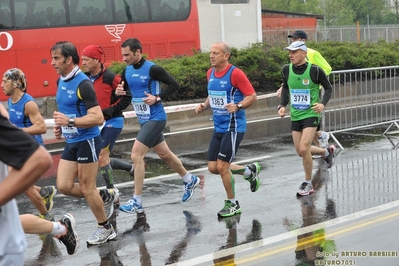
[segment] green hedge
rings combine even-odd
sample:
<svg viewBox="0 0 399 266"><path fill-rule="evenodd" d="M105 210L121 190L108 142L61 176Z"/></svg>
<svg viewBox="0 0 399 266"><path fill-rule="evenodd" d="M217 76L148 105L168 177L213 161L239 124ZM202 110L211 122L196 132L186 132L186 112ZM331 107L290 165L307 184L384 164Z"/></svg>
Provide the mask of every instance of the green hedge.
<svg viewBox="0 0 399 266"><path fill-rule="evenodd" d="M331 42L308 42L307 46L319 51L331 65L333 70L342 70L399 65L399 56L398 54L399 42L389 43L381 41L375 44ZM288 52L282 49L288 44L275 45L273 46L263 43L257 43L246 49L240 49L232 48L230 62L243 70L247 75L255 89L259 93L266 93L275 92L281 83L281 67L285 64L289 63ZM179 92L171 96L168 100L190 100L207 97L207 90L206 73L210 66L209 57L209 53L197 53L192 56L184 56L165 59L157 59L152 61L165 68L178 82L181 86ZM121 73L125 66L125 63L114 62L108 67L116 73Z"/></svg>

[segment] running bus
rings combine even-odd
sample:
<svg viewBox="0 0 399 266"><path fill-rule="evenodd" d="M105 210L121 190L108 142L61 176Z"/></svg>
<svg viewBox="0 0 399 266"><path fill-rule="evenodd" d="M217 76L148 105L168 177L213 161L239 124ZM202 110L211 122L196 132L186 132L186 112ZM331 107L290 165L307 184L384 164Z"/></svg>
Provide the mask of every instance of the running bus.
<svg viewBox="0 0 399 266"><path fill-rule="evenodd" d="M8 69L15 67L19 68L26 74L28 82L28 92L34 97L54 96L56 92L56 81L58 76L51 65L51 57L50 48L58 41L69 41L76 45L79 52L89 44L101 45L105 53L105 64L122 60L120 44L127 38L136 37L140 40L143 46L143 52L150 59L171 57L177 55L189 55L200 49L199 19L196 0L0 0L0 76ZM6 97L1 93L0 100L4 101Z"/></svg>

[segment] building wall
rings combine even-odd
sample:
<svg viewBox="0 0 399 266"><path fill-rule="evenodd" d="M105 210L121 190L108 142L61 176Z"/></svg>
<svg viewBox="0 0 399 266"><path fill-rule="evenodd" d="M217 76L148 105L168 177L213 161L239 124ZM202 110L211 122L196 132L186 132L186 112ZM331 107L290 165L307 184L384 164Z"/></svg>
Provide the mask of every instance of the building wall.
<svg viewBox="0 0 399 266"><path fill-rule="evenodd" d="M227 42L230 46L238 48L245 48L250 46L251 44L262 41L262 29L260 0L249 0L249 4L211 4L211 0L197 0L199 14L200 30L201 50L207 53L213 43L222 41Z"/></svg>
<svg viewBox="0 0 399 266"><path fill-rule="evenodd" d="M304 28L308 29L311 28L316 29L317 25L317 19L315 18L304 18L288 17L281 15L277 16L264 14L262 16L262 29L266 30L267 29L271 29L275 30L280 29L295 28L300 29Z"/></svg>
<svg viewBox="0 0 399 266"><path fill-rule="evenodd" d="M287 38L288 34L292 33L296 30L302 30L306 32L309 40L317 41L317 36L315 32L318 28L318 22L316 17L305 17L298 14L294 15L289 13L285 14L262 13L262 18L263 42L271 44L279 44L284 43L289 44L291 40Z"/></svg>

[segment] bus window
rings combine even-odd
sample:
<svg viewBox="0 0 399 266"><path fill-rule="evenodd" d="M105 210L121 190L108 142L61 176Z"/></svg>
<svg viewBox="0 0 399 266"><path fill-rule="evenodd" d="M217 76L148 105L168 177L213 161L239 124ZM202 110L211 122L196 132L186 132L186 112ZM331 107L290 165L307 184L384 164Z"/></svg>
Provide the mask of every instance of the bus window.
<svg viewBox="0 0 399 266"><path fill-rule="evenodd" d="M160 21L169 20L173 17L172 10L168 2L166 1L158 0L154 0L152 1L151 2L151 17L153 21Z"/></svg>
<svg viewBox="0 0 399 266"><path fill-rule="evenodd" d="M59 26L67 24L66 23L65 9L63 4L63 0L38 0L34 1L28 0L23 0L21 1L14 1L14 5L16 21L16 27L19 28L46 27L52 27Z"/></svg>
<svg viewBox="0 0 399 266"><path fill-rule="evenodd" d="M144 22L148 21L148 14L147 1L145 0L116 0L115 3L116 17L116 21L119 22Z"/></svg>
<svg viewBox="0 0 399 266"><path fill-rule="evenodd" d="M151 16L153 21L167 21L184 20L188 18L189 13L190 1L188 0L151 0Z"/></svg>
<svg viewBox="0 0 399 266"><path fill-rule="evenodd" d="M178 7L176 8L175 17L176 20L183 20L187 19L187 18L189 14L189 0L183 0L185 1L180 1Z"/></svg>
<svg viewBox="0 0 399 266"><path fill-rule="evenodd" d="M11 16L9 0L0 0L0 29L9 28L13 27L12 26L12 23Z"/></svg>
<svg viewBox="0 0 399 266"><path fill-rule="evenodd" d="M16 13L16 17L20 17L19 18L16 22L16 26L17 28L34 27L34 21L33 10L27 8L27 3L24 1L15 1L14 6L14 8Z"/></svg>
<svg viewBox="0 0 399 266"><path fill-rule="evenodd" d="M112 15L111 1L105 0L97 1L99 0L69 0L70 16L70 20L71 24L99 24L111 22L113 20Z"/></svg>

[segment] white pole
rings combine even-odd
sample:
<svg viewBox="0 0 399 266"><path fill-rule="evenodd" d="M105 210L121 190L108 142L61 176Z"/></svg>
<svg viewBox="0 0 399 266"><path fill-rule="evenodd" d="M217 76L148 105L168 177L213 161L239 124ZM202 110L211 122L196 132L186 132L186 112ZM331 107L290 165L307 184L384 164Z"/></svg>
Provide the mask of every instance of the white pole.
<svg viewBox="0 0 399 266"><path fill-rule="evenodd" d="M221 27L221 41L224 42L225 42L225 33L224 16L224 6L222 3L220 6L220 11Z"/></svg>
<svg viewBox="0 0 399 266"><path fill-rule="evenodd" d="M257 6L256 4L257 12L257 20L258 38L257 36L258 42L263 42L263 36L262 19L262 13L261 0L257 0Z"/></svg>
<svg viewBox="0 0 399 266"><path fill-rule="evenodd" d="M323 17L324 23L324 41L328 40L327 39L327 35L326 22L326 0L324 0L324 13Z"/></svg>

